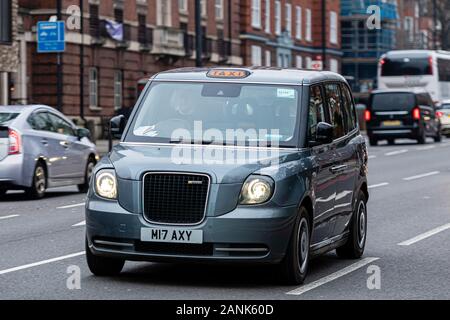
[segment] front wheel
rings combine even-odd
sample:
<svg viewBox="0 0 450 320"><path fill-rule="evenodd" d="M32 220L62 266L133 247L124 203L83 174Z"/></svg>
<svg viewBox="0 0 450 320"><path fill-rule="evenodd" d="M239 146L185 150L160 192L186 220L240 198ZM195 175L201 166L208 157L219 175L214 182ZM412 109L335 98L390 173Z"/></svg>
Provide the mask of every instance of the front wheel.
<svg viewBox="0 0 450 320"><path fill-rule="evenodd" d="M89 189L89 185L91 178L95 165L95 161L91 158L89 158L86 168L85 173L85 180L83 184L78 185L78 189L80 193L87 193Z"/></svg>
<svg viewBox="0 0 450 320"><path fill-rule="evenodd" d="M336 249L337 255L342 258L357 259L361 257L364 252L367 234L367 201L364 193L360 190L357 202L350 224L349 236L347 242L342 246Z"/></svg>
<svg viewBox="0 0 450 320"><path fill-rule="evenodd" d="M27 189L26 188L26 193L30 198L35 199L40 199L44 197L47 185L47 177L46 170L44 166L41 162L38 162L35 168L33 176L32 185L32 186Z"/></svg>
<svg viewBox="0 0 450 320"><path fill-rule="evenodd" d="M88 241L86 240L85 248L86 254L87 263L90 270L94 275L99 276L114 276L120 274L126 261L122 259L111 258L96 256L92 253L88 245Z"/></svg>
<svg viewBox="0 0 450 320"><path fill-rule="evenodd" d="M310 225L306 208L301 207L297 218L296 219L294 230L288 247L286 255L280 266L283 279L286 284L295 285L302 284L306 277L309 265L310 241L310 237L311 233L310 229Z"/></svg>

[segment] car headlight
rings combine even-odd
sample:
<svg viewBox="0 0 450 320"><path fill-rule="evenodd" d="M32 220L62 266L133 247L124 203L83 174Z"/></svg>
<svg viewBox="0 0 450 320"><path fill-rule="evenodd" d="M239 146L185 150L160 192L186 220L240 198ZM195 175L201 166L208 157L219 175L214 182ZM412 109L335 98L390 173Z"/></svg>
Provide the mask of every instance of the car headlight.
<svg viewBox="0 0 450 320"><path fill-rule="evenodd" d="M241 192L240 197L240 204L250 205L255 204L260 204L265 202L269 200L273 193L274 186L274 182L271 178L266 176L252 175L244 182Z"/></svg>
<svg viewBox="0 0 450 320"><path fill-rule="evenodd" d="M111 199L117 199L117 183L115 174L113 170L101 170L96 174L95 183L95 190L97 195L104 198Z"/></svg>

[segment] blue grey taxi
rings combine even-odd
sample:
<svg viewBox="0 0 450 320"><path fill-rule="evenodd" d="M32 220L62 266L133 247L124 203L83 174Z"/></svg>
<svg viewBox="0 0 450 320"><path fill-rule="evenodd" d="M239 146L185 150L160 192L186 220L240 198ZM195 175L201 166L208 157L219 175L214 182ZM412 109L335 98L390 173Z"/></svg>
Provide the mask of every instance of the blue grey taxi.
<svg viewBox="0 0 450 320"><path fill-rule="evenodd" d="M302 284L307 274L310 259L333 250L342 258L358 259L363 255L367 236L367 204L369 196L367 180L368 158L366 143L360 131L351 90L345 79L335 72L255 67L247 68L183 68L160 73L149 79L128 121L121 115L111 120L111 133L121 141L95 167L86 203L86 257L91 273L100 276L113 276L121 272L126 261L276 264L281 279L288 284Z"/></svg>

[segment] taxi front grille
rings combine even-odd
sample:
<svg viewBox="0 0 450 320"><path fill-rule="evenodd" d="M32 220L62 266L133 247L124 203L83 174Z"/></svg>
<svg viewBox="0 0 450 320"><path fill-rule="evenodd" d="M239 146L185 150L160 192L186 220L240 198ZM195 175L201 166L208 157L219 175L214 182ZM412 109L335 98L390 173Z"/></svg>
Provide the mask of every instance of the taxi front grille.
<svg viewBox="0 0 450 320"><path fill-rule="evenodd" d="M176 173L151 173L144 174L143 185L144 216L149 222L175 224L199 224L203 219L205 214L210 181L209 176L198 174Z"/></svg>

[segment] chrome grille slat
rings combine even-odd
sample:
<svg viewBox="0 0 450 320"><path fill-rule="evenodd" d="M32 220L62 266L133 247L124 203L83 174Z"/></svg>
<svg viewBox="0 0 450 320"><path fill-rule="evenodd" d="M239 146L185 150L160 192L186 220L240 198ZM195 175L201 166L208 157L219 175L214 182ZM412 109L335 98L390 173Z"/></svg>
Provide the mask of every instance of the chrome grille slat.
<svg viewBox="0 0 450 320"><path fill-rule="evenodd" d="M210 177L204 174L188 173L166 172L149 172L144 175L143 180L144 217L150 222L161 224L172 224L189 225L201 223L203 221L205 214L210 183Z"/></svg>

